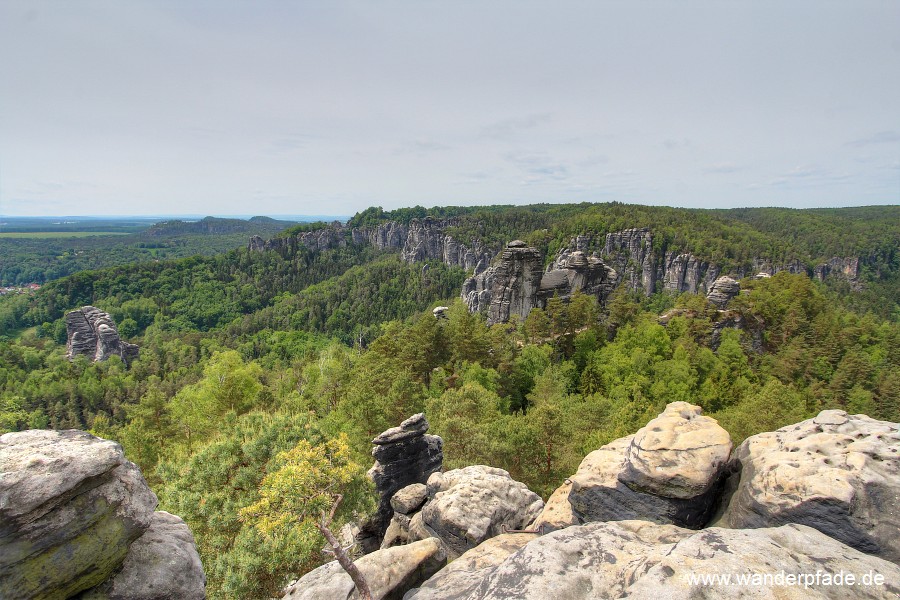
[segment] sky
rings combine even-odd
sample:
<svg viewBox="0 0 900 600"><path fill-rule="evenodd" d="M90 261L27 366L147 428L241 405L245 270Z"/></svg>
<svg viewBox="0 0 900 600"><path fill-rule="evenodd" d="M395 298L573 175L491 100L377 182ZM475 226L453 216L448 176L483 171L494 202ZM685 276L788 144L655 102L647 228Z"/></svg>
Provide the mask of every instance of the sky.
<svg viewBox="0 0 900 600"><path fill-rule="evenodd" d="M107 0L1 0L0 5L0 215L111 215L206 214L350 215L369 206L511 204L613 201L691 207L786 206L799 208L900 203L900 1L798 1L469 1Z"/></svg>

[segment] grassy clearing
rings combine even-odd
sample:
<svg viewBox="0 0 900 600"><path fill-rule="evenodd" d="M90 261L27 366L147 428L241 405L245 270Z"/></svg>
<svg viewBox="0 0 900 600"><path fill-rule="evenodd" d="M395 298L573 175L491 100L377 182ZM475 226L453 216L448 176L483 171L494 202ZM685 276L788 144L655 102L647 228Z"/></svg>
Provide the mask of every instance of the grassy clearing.
<svg viewBox="0 0 900 600"><path fill-rule="evenodd" d="M119 232L81 232L62 231L58 232L0 232L0 238L37 239L75 238L97 237L104 236L115 236L130 235L129 233Z"/></svg>

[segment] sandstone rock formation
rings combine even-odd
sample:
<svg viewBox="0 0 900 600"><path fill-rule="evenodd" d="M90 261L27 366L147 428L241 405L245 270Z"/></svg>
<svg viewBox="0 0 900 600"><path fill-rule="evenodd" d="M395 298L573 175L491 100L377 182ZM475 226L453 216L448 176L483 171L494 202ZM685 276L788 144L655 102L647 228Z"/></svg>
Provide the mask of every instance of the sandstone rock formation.
<svg viewBox="0 0 900 600"><path fill-rule="evenodd" d="M420 413L407 419L399 426L387 430L374 439L372 454L376 461L367 474L373 480L380 498L377 515L363 527L363 533L373 536L376 541L371 546L378 548L395 510L391 506L392 497L400 490L414 483L424 484L433 473L440 471L443 459L442 441L440 437L426 434L429 426L424 414Z"/></svg>
<svg viewBox="0 0 900 600"><path fill-rule="evenodd" d="M181 575L167 570L174 565L182 575L202 575L197 554L186 528L178 528L163 514L147 539L141 538L157 519L153 512L157 501L135 465L126 460L119 445L79 431L56 431L32 430L0 435L0 597L5 599L28 598L66 598L102 584L125 563L127 567L117 576L131 588L138 589L137 580L150 585L153 581L178 580ZM110 592L123 586L113 583L111 587L98 589L95 598L158 598L145 585L148 595L140 595L133 591L123 596ZM190 562L147 564L148 556L171 555L176 547L184 557L190 556ZM202 598L205 584L203 578L184 583L185 598ZM167 547L160 550L158 542L168 537ZM137 573L128 563L139 565Z"/></svg>
<svg viewBox="0 0 900 600"><path fill-rule="evenodd" d="M842 279L850 283L852 288L857 290L861 288L859 279L860 271L860 259L857 257L847 257L843 258L835 257L824 263L816 266L813 271L813 275L820 281L824 281L829 277Z"/></svg>
<svg viewBox="0 0 900 600"><path fill-rule="evenodd" d="M713 419L701 415L701 408L682 402L669 404L664 412L633 436L619 439L589 454L582 462L577 473L570 478L572 483L568 498L575 514L583 522L638 519L695 528L703 527L712 515L725 474L725 467L731 447L730 436Z"/></svg>
<svg viewBox="0 0 900 600"><path fill-rule="evenodd" d="M736 449L733 460L739 471L736 489L719 523L724 526L738 528L767 527L790 523L798 523L810 526L857 549L900 564L900 431L897 424L874 420L862 415L849 415L843 411L827 410L812 419L771 432L750 437Z"/></svg>
<svg viewBox="0 0 900 600"><path fill-rule="evenodd" d="M67 358L72 359L78 355L85 355L93 361L103 361L114 355L119 356L127 363L137 358L139 351L138 346L122 341L119 336L115 324L109 314L91 306L86 306L66 314L67 342Z"/></svg>
<svg viewBox="0 0 900 600"><path fill-rule="evenodd" d="M707 295L707 300L719 309L724 309L730 300L740 293L740 283L726 275L715 280L711 286Z"/></svg>
<svg viewBox="0 0 900 600"><path fill-rule="evenodd" d="M479 273L487 268L496 251L482 246L477 240L469 246L446 234L445 230L457 224L457 220L426 217L422 219L412 219L409 224L386 222L371 227L349 228L339 222L311 231L301 232L292 237L279 237L266 241L258 236L252 236L247 247L252 251L284 251L302 245L312 250L320 251L347 246L348 243L369 245L382 250L399 250L403 260L410 263L428 260L438 260L449 266L456 266Z"/></svg>
<svg viewBox="0 0 900 600"><path fill-rule="evenodd" d="M412 590L403 596L403 600L441 600L451 598L466 598L483 579L512 554L537 537L535 533L502 534L487 540L450 563L420 587Z"/></svg>
<svg viewBox="0 0 900 600"><path fill-rule="evenodd" d="M182 600L201 600L205 598L205 577L194 539L188 527L181 518L163 511L156 511L153 516L150 526L141 537L132 543L121 570L106 582L78 596L78 600L167 600L176 598Z"/></svg>
<svg viewBox="0 0 900 600"><path fill-rule="evenodd" d="M502 252L497 266L493 267L493 286L491 290L491 301L488 311L488 324L508 321L512 314L518 314L523 320L534 305L534 300L540 287L542 276L542 258L537 249L526 246L524 242L517 240L509 243L506 249Z"/></svg>
<svg viewBox="0 0 900 600"><path fill-rule="evenodd" d="M438 540L431 538L405 545L376 551L357 560L355 564L366 580L374 600L401 598L406 591L420 584L442 568L446 564L447 556ZM335 560L306 574L286 589L282 600L346 600L359 597L349 576Z"/></svg>
<svg viewBox="0 0 900 600"><path fill-rule="evenodd" d="M734 598L800 599L805 598L894 598L900 591L900 567L881 559L858 552L808 527L792 525L769 529L741 530L714 528L697 531L639 521L618 521L571 527L538 537L512 553L496 566L490 565L474 572L478 578L456 588L444 585L439 596L432 591L445 575L443 570L422 587L407 594L406 599L441 598L445 600L467 599L516 600L636 598L647 599ZM775 575L820 573L879 573L886 581L881 585L850 587L820 584L776 585ZM692 583L690 576L730 575L736 582L731 585ZM738 577L759 577L770 575L772 584L737 584Z"/></svg>
<svg viewBox="0 0 900 600"><path fill-rule="evenodd" d="M439 538L447 547L451 558L458 556L485 540L510 530L522 529L536 518L543 508L543 500L523 484L512 479L505 470L478 465L431 475L427 485L429 499L420 512L413 517L409 529L411 539L420 539L433 536Z"/></svg>

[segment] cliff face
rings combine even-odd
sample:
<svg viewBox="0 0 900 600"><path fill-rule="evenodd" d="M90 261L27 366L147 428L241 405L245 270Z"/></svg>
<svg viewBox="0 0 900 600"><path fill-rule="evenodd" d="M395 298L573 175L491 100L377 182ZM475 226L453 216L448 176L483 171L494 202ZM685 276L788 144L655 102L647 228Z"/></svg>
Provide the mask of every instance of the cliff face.
<svg viewBox="0 0 900 600"><path fill-rule="evenodd" d="M574 237L543 272L543 259L539 251L520 242L513 242L500 252L476 242L469 247L445 232L458 224L458 220L426 217L409 223L387 222L372 227L348 228L337 222L318 230L266 241L256 235L250 239L249 249L255 251L296 249L299 244L318 251L354 244L367 244L382 250L396 250L407 263L438 260L449 266L457 266L474 273L464 282L461 297L470 310L487 312L489 323L506 322L513 313L524 318L532 308L545 306L548 299L556 295L565 299L577 290L595 296L602 305L615 288L621 285L647 295L660 291L676 294L685 292L708 294L723 273L718 265L703 260L690 253L654 249L654 235L648 228L634 228L601 235L581 235ZM780 264L758 257L743 267L734 269L729 274L737 278L760 274L772 275L782 271L805 274L823 281L828 278L840 278L849 282L854 289L860 289L860 258L834 258L812 269L796 260Z"/></svg>
<svg viewBox="0 0 900 600"><path fill-rule="evenodd" d="M138 357L139 350L138 346L125 342L120 339L116 326L109 314L91 306L86 306L66 314L67 340L67 358L72 359L77 355L85 355L93 361L103 361L114 355L120 356L127 364Z"/></svg>
<svg viewBox="0 0 900 600"><path fill-rule="evenodd" d="M335 222L325 228L309 232L302 232L290 238L276 238L266 241L258 236L251 237L248 247L252 251L283 250L303 245L312 250L321 251L345 246L349 243L360 245L367 244L382 250L398 250L403 260L410 263L431 260L438 260L449 266L456 266L479 273L484 272L496 253L476 242L470 247L458 241L446 233L445 229L458 223L452 219L439 220L428 217L423 219L414 219L408 224L389 222L372 227L348 228L339 222Z"/></svg>
<svg viewBox="0 0 900 600"><path fill-rule="evenodd" d="M525 243L517 240L510 243L501 254L499 262L491 276L492 282L490 304L488 310L488 324L508 321L512 314L518 314L523 320L535 305L542 278L542 264L540 252L534 248L526 247Z"/></svg>

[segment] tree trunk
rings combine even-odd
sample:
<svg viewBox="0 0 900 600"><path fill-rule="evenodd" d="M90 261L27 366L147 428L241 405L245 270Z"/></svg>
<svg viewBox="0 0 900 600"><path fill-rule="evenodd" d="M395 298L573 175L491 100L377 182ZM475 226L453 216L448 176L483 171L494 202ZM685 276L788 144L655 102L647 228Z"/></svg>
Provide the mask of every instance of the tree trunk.
<svg viewBox="0 0 900 600"><path fill-rule="evenodd" d="M337 507L342 500L342 496L338 495L335 500L328 518L323 514L322 522L316 524L318 529L326 539L334 553L337 560L343 569L348 573L360 594L362 600L373 600L371 592L365 578L348 555L329 527Z"/></svg>

